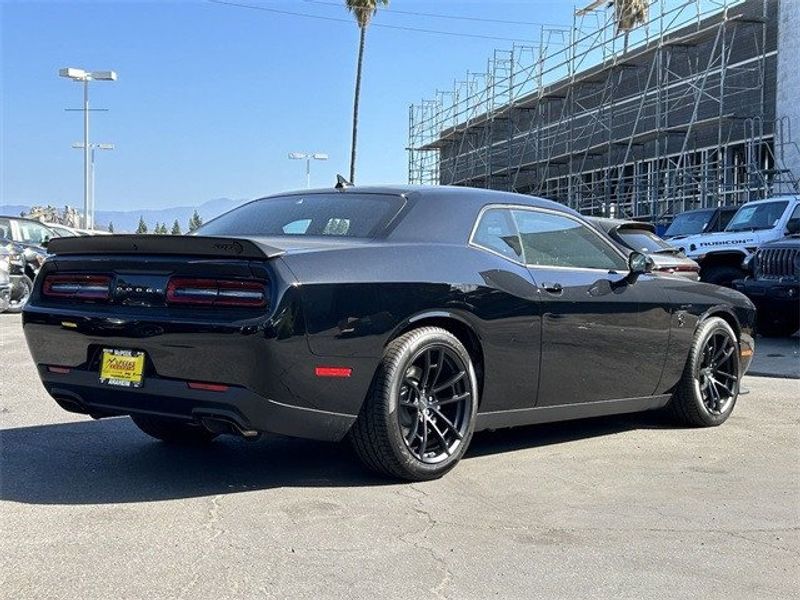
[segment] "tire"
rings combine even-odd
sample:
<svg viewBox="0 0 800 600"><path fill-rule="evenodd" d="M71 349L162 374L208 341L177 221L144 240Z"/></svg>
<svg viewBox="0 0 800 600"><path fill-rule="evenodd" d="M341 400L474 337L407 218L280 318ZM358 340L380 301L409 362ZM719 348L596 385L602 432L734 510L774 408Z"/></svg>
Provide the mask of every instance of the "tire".
<svg viewBox="0 0 800 600"><path fill-rule="evenodd" d="M22 275L18 281L13 287L11 297L6 312L11 313L20 313L31 294L33 287L33 281L26 275Z"/></svg>
<svg viewBox="0 0 800 600"><path fill-rule="evenodd" d="M731 287L734 280L742 278L745 274L741 269L734 266L724 265L710 266L705 268L701 268L701 281L726 287Z"/></svg>
<svg viewBox="0 0 800 600"><path fill-rule="evenodd" d="M349 434L350 442L365 465L372 470L387 476L412 481L421 481L439 478L453 468L466 452L473 435L478 402L478 385L471 357L459 340L449 332L437 327L421 327L407 333L392 341L387 347L357 420Z"/></svg>
<svg viewBox="0 0 800 600"><path fill-rule="evenodd" d="M735 334L728 323L717 317L711 317L701 323L696 332L682 377L672 397L670 406L675 417L682 424L695 427L710 427L720 425L726 421L732 412L738 397L740 376L739 345Z"/></svg>
<svg viewBox="0 0 800 600"><path fill-rule="evenodd" d="M202 426L173 419L137 415L130 417L138 428L147 435L169 444L182 445L202 445L210 442L218 435L209 431Z"/></svg>

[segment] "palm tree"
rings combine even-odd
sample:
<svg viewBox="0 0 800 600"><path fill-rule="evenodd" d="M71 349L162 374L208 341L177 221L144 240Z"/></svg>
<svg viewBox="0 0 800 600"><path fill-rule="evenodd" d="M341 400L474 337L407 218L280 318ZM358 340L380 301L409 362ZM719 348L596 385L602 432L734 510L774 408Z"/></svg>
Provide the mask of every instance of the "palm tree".
<svg viewBox="0 0 800 600"><path fill-rule="evenodd" d="M358 118L362 73L363 57L365 45L365 34L372 17L376 14L379 6L388 6L390 0L345 0L346 8L354 15L360 30L360 34L354 98L353 120L351 150L350 173L349 179L352 184L355 180L356 151Z"/></svg>

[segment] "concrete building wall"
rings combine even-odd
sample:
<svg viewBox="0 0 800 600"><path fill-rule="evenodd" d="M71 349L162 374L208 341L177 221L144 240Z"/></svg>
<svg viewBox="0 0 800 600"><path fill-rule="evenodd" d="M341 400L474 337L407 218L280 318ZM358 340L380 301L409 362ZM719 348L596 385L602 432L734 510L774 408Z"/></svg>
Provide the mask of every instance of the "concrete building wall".
<svg viewBox="0 0 800 600"><path fill-rule="evenodd" d="M778 47L778 76L776 110L778 117L788 117L792 131L793 143L800 145L800 0L781 0L779 8ZM786 167L791 170L795 178L800 178L800 151L797 146L785 147L785 157Z"/></svg>

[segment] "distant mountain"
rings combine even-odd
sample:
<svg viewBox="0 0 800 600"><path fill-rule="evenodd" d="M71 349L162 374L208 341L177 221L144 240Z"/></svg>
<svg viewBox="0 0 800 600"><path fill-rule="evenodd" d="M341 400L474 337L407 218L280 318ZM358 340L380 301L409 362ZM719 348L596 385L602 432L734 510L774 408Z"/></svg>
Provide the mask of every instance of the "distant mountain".
<svg viewBox="0 0 800 600"><path fill-rule="evenodd" d="M220 198L207 201L197 206L175 207L159 209L147 209L120 211L96 211L95 216L96 229L106 230L109 222L113 222L115 231L119 233L136 231L141 216L151 231L157 223L165 223L170 230L175 219L177 219L183 231L187 232L189 219L196 209L204 222L209 220L243 203L246 200L236 200L228 198ZM30 210L30 206L20 205L0 205L0 215L18 216L23 212Z"/></svg>

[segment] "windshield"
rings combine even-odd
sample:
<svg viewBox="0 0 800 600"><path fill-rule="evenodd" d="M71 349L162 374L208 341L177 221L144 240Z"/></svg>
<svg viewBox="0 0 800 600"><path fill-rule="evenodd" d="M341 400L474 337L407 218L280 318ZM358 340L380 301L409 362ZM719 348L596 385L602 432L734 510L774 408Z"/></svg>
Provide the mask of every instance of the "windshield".
<svg viewBox="0 0 800 600"><path fill-rule="evenodd" d="M671 237L679 235L692 235L701 233L705 231L714 214L715 210L710 208L710 210L694 211L677 215L665 233L665 237Z"/></svg>
<svg viewBox="0 0 800 600"><path fill-rule="evenodd" d="M235 209L211 221L195 232L200 235L302 236L369 238L379 234L404 205L405 199L399 196L337 192L330 194L302 194L257 200Z"/></svg>
<svg viewBox="0 0 800 600"><path fill-rule="evenodd" d="M645 229L625 228L618 230L617 233L621 240L631 249L644 253L651 253L668 251L672 251L674 248L655 234Z"/></svg>
<svg viewBox="0 0 800 600"><path fill-rule="evenodd" d="M770 229L775 226L777 222L783 214L788 205L788 201L779 201L760 204L745 205L740 208L731 220L724 231L737 231Z"/></svg>

